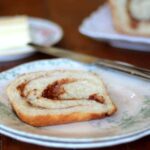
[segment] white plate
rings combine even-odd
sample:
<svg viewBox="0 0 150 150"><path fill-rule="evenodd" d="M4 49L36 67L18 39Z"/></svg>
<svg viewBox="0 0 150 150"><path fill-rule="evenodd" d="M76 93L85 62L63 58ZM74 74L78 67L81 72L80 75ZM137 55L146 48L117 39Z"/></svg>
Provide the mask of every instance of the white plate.
<svg viewBox="0 0 150 150"><path fill-rule="evenodd" d="M113 46L116 47L129 49L133 50L146 51L150 51L150 38L134 36L131 36L123 34L117 33L113 26L113 23L111 13L108 4L104 4L104 5L100 7L97 11L93 12L90 16L83 20L83 21L80 27L79 28L80 33L81 33L91 38L93 38L100 41L105 41L109 43Z"/></svg>
<svg viewBox="0 0 150 150"><path fill-rule="evenodd" d="M37 18L29 17L29 26L32 37L32 41L38 44L42 44L50 46L51 45L53 45L60 41L63 35L63 32L60 26L53 22L49 20ZM4 51L0 51L0 61L8 61L15 60L27 57L27 56L32 55L35 51L34 49L29 46L25 45L21 46L23 47L13 49L9 49Z"/></svg>
<svg viewBox="0 0 150 150"><path fill-rule="evenodd" d="M72 148L85 148L104 147L129 142L143 137L150 134L150 92L150 84L147 80L142 80L139 78L134 77L115 71L108 69L102 68L92 65L86 65L66 59L55 59L53 60L49 60L37 61L25 64L4 72L0 74L0 133L11 137L19 140L35 144L39 144L45 146L53 147ZM114 102L117 106L118 110L113 116L102 119L90 121L53 126L43 127L38 128L30 126L20 121L16 116L12 110L8 99L6 93L6 88L10 81L19 75L23 73L39 71L44 70L52 70L55 69L72 69L85 70L95 72L102 77L107 87L109 93Z"/></svg>

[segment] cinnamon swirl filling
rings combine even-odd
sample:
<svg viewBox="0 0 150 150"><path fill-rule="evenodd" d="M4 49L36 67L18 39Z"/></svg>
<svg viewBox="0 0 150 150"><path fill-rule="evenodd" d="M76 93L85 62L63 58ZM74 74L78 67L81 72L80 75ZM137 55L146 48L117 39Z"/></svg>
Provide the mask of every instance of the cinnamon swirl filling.
<svg viewBox="0 0 150 150"><path fill-rule="evenodd" d="M88 105L93 106L97 103L101 105L105 104L105 100L103 96L104 95L105 95L103 88L101 88L102 84L99 80L94 74L88 75L86 73L82 72L82 74L76 71L72 71L71 73L66 71L56 71L54 72L48 73L43 76L44 75L40 75L33 77L29 77L27 81L24 81L20 82L16 89L18 92L19 96L23 98L26 102L30 104L34 107L38 107L48 109L61 109L80 106Z"/></svg>

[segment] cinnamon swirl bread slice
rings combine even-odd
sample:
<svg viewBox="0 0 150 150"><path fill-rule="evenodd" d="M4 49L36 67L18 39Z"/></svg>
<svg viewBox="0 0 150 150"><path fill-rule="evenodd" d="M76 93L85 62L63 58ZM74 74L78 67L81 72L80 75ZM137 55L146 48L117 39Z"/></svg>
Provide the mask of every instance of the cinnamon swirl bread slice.
<svg viewBox="0 0 150 150"><path fill-rule="evenodd" d="M31 125L36 126L43 126L50 125L67 123L72 122L82 121L100 118L111 115L117 110L115 106L108 95L104 86L100 78L95 74L88 72L81 71L61 70L54 70L56 71L38 72L26 74L19 77L10 84L7 89L7 94L11 103L13 108L20 119L25 122Z"/></svg>
<svg viewBox="0 0 150 150"><path fill-rule="evenodd" d="M109 0L112 12L112 14L114 26L118 32L119 32L131 35L148 36L150 36L150 0Z"/></svg>

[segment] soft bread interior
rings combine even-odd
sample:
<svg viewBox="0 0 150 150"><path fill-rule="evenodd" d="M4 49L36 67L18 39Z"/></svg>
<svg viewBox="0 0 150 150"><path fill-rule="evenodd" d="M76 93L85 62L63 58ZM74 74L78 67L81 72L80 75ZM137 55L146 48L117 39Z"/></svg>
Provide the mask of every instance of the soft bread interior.
<svg viewBox="0 0 150 150"><path fill-rule="evenodd" d="M132 16L133 17L138 20L145 21L150 21L150 1L148 0L130 0L130 4L129 6L130 12Z"/></svg>

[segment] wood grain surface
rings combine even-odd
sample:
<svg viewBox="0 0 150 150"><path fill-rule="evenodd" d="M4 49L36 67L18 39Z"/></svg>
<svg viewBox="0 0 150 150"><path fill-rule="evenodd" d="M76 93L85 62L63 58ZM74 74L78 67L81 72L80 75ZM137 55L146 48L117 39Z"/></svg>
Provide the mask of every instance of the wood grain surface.
<svg viewBox="0 0 150 150"><path fill-rule="evenodd" d="M150 68L150 52L143 52L133 51L125 49L114 48L103 42L98 42L84 36L79 33L78 28L84 18L88 16L91 12L95 10L106 1L102 0L79 0L81 1L73 0L15 0L0 0L0 16L15 15L26 14L30 16L39 17L49 19L54 21L62 26L64 32L64 36L62 40L56 45L58 47L67 48L73 51L84 53L99 57L108 59L125 61L136 65L141 67ZM0 135L0 150L51 150L55 148L48 148L31 144L20 142L2 135ZM134 142L129 143L111 147L107 148L102 148L102 150L150 150L150 137L146 137L141 139ZM37 52L33 55L27 58L21 60L9 62L0 62L0 72L18 65L35 60L46 59L51 57Z"/></svg>

